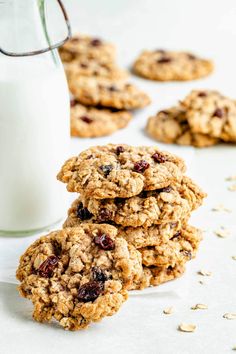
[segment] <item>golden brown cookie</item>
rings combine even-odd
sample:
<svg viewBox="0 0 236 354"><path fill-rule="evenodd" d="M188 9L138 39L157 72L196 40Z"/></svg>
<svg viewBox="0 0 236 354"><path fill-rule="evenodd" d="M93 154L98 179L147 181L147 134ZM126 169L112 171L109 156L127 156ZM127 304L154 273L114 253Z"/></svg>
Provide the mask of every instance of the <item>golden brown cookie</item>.
<svg viewBox="0 0 236 354"><path fill-rule="evenodd" d="M65 70L67 77L70 82L76 81L81 76L95 77L99 78L100 77L112 80L125 80L128 78L128 74L125 70L121 69L113 62L103 62L100 58L94 59L90 59L86 57L82 57L71 62L64 64Z"/></svg>
<svg viewBox="0 0 236 354"><path fill-rule="evenodd" d="M202 147L206 147L214 145L219 143L219 139L206 134L201 133L192 131L188 123L186 111L183 107L179 106L159 111L156 115L149 118L146 127L146 132L153 138L158 141L171 144L172 143L189 146Z"/></svg>
<svg viewBox="0 0 236 354"><path fill-rule="evenodd" d="M108 220L107 216L103 211L97 218L91 214L87 208L83 206L83 204L78 202L80 199L76 199L72 204L68 211L68 216L63 225L64 228L71 227L76 227L84 223L97 223L101 224L106 223L115 226L118 230L118 235L126 239L128 243L133 245L137 249L142 247L153 246L162 242L166 242L172 238L183 226L187 220L183 220L183 224L179 221L167 223L158 224L147 227L132 227L123 226L116 224L111 220Z"/></svg>
<svg viewBox="0 0 236 354"><path fill-rule="evenodd" d="M138 249L142 256L142 261L143 265L147 266L170 267L168 266L174 267L181 263L185 263L195 257L197 251L202 237L200 230L188 225L186 225L171 238L166 242L162 242L160 239L155 246L146 246Z"/></svg>
<svg viewBox="0 0 236 354"><path fill-rule="evenodd" d="M113 110L90 107L85 106L74 102L71 106L71 114L70 119L71 131L71 135L77 137L87 138L104 136L109 135L120 129L126 127L130 121L132 117L131 113L127 111L117 111Z"/></svg>
<svg viewBox="0 0 236 354"><path fill-rule="evenodd" d="M102 39L93 37L86 35L79 34L79 35L74 36L62 46L59 50L59 52L63 62L70 62L73 60L78 59L85 56L89 59L99 59L104 61L102 62L107 62L114 61L115 57L115 47L110 43L108 43Z"/></svg>
<svg viewBox="0 0 236 354"><path fill-rule="evenodd" d="M236 101L224 96L217 91L209 90L193 90L181 103L186 111L187 120L192 132L200 134L206 134L216 139L221 139L227 142L236 142Z"/></svg>
<svg viewBox="0 0 236 354"><path fill-rule="evenodd" d="M165 224L167 223L188 220L192 211L196 209L201 205L206 194L189 178L184 176L181 183L174 183L164 188L140 193L139 195L128 198L102 199L98 199L88 198L82 194L73 204L75 208L80 208L81 204L85 208L94 216L95 220L102 222L110 221L125 226L140 227L138 226L148 227L154 224Z"/></svg>
<svg viewBox="0 0 236 354"><path fill-rule="evenodd" d="M191 53L185 52L181 52L162 50L158 50L151 51L143 51L134 63L133 68L134 72L139 75L145 78L153 80L162 81L184 81L198 79L209 75L213 70L213 62L207 59L203 59Z"/></svg>
<svg viewBox="0 0 236 354"><path fill-rule="evenodd" d="M139 280L134 282L131 289L129 290L142 290L145 288L152 286L158 286L169 281L176 279L183 275L185 271L185 264L180 263L174 267L169 266L167 267L159 267L155 266L147 267L144 266L142 276Z"/></svg>
<svg viewBox="0 0 236 354"><path fill-rule="evenodd" d="M34 305L33 318L40 322L50 322L53 317L66 329L75 330L86 328L92 322L97 322L106 316L110 316L116 313L127 298L127 290L132 282L140 278L142 271L140 254L132 245L128 245L125 240L117 235L117 229L109 225L83 224L78 227L55 231L39 239L32 244L21 257L17 273L17 277L20 282L19 290L21 295L31 300Z"/></svg>
<svg viewBox="0 0 236 354"><path fill-rule="evenodd" d="M132 84L121 81L115 81L99 77L92 77L68 75L68 81L69 87L71 92L77 101L81 103L86 105L99 106L118 109L123 110L123 109L127 110L131 109L142 108L146 106L150 103L150 99L148 95Z"/></svg>
<svg viewBox="0 0 236 354"><path fill-rule="evenodd" d="M173 182L181 182L186 167L182 159L172 154L161 151L155 147L134 147L127 145L121 145L107 144L109 145L92 147L86 150L77 156L71 158L65 162L57 176L59 180L67 184L68 191L73 192L83 192L84 195L98 199L121 197L125 198L137 195L143 190L153 190L163 188L168 186Z"/></svg>

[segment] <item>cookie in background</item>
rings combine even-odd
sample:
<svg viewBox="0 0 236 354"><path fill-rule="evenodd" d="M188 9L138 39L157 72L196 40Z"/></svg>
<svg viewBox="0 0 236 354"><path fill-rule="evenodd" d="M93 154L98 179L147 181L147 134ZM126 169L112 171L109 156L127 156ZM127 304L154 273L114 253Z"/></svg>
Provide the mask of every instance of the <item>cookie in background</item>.
<svg viewBox="0 0 236 354"><path fill-rule="evenodd" d="M205 77L212 73L214 66L212 61L208 59L204 59L193 54L188 52L174 51L165 50L161 49L150 51L146 50L142 52L136 60L133 65L133 69L134 73L138 75L147 79L159 81L186 81L198 79Z"/></svg>
<svg viewBox="0 0 236 354"><path fill-rule="evenodd" d="M122 128L126 127L132 118L131 112L126 111L138 108L142 108L150 103L150 99L147 94L143 92L131 83L127 83L128 73L126 70L120 68L116 63L115 46L100 39L84 35L76 35L60 49L60 54L63 61L70 91L74 98L75 105L71 106L71 135L75 137L90 138L109 135Z"/></svg>
<svg viewBox="0 0 236 354"><path fill-rule="evenodd" d="M172 143L182 145L188 145L198 147L206 147L222 143L236 143L236 100L224 96L217 91L211 90L194 90L182 100L174 107L159 111L156 115L149 118L147 122L146 129L147 133L153 138L158 141L166 143Z"/></svg>

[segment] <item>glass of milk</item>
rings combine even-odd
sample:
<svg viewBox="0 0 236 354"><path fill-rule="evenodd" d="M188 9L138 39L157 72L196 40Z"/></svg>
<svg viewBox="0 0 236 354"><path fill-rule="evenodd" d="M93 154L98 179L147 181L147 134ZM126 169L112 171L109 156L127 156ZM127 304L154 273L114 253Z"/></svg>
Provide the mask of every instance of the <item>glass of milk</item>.
<svg viewBox="0 0 236 354"><path fill-rule="evenodd" d="M56 179L56 175L64 161L68 158L70 138L69 131L69 93L63 68L56 49L48 50L56 47L57 43L47 30L46 0L1 0L0 6L0 145L0 234L30 232L45 228L57 222L65 215L67 201L65 189ZM53 0L47 0L52 4Z"/></svg>

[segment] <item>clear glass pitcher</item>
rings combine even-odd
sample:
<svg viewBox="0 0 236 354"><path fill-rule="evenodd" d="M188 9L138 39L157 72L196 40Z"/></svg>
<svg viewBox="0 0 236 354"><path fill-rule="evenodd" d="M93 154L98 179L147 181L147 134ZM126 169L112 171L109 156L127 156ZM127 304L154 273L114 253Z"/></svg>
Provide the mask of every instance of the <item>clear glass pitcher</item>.
<svg viewBox="0 0 236 354"><path fill-rule="evenodd" d="M1 0L0 5L0 133L0 233L21 233L41 229L53 224L61 219L65 213L66 207L66 193L63 187L56 179L56 175L60 167L69 154L69 144L70 140L69 129L69 93L63 68L59 57L56 48L68 38L70 30L66 13L61 1L45 0Z"/></svg>

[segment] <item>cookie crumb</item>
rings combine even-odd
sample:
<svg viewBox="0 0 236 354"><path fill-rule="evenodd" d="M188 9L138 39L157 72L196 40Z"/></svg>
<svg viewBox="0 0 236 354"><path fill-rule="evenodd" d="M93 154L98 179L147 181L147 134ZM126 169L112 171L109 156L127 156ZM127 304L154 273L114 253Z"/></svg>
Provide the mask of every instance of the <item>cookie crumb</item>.
<svg viewBox="0 0 236 354"><path fill-rule="evenodd" d="M232 259L236 261L236 255L234 255L233 254Z"/></svg>
<svg viewBox="0 0 236 354"><path fill-rule="evenodd" d="M223 316L223 318L230 320L236 320L236 313L225 313Z"/></svg>
<svg viewBox="0 0 236 354"><path fill-rule="evenodd" d="M235 345L232 349L232 350L236 351L236 347Z"/></svg>
<svg viewBox="0 0 236 354"><path fill-rule="evenodd" d="M226 227L221 226L220 229L214 231L215 235L221 238L225 238L229 236L230 235L230 231L225 228Z"/></svg>
<svg viewBox="0 0 236 354"><path fill-rule="evenodd" d="M227 208L222 204L219 204L217 205L211 209L212 211L217 212L224 212L231 213L232 211L231 209Z"/></svg>
<svg viewBox="0 0 236 354"><path fill-rule="evenodd" d="M233 184L229 186L228 189L230 191L236 191L236 184Z"/></svg>
<svg viewBox="0 0 236 354"><path fill-rule="evenodd" d="M199 282L202 286L203 285L205 284L206 283L201 280L199 280Z"/></svg>
<svg viewBox="0 0 236 354"><path fill-rule="evenodd" d="M173 314L174 310L173 307L167 307L169 308L165 308L163 311L163 313L168 315Z"/></svg>
<svg viewBox="0 0 236 354"><path fill-rule="evenodd" d="M178 328L179 331L186 332L194 332L196 329L196 325L194 324L181 323Z"/></svg>
<svg viewBox="0 0 236 354"><path fill-rule="evenodd" d="M192 310L196 310L200 309L203 310L208 309L208 306L205 304L201 304L199 303L191 307Z"/></svg>
<svg viewBox="0 0 236 354"><path fill-rule="evenodd" d="M198 271L198 274L204 276L211 276L212 274L212 272L203 270Z"/></svg>

